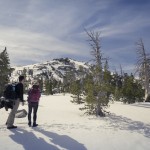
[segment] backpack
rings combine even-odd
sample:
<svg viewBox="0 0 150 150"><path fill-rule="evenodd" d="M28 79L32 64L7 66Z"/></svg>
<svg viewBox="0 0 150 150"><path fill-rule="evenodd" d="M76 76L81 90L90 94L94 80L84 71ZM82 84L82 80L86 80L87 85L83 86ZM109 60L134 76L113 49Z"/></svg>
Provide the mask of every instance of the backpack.
<svg viewBox="0 0 150 150"><path fill-rule="evenodd" d="M28 94L28 102L38 102L40 97L40 93L39 89L31 89Z"/></svg>
<svg viewBox="0 0 150 150"><path fill-rule="evenodd" d="M10 100L16 100L17 99L16 86L17 84L16 83L14 84L15 83L6 85L6 87L4 91L4 95L5 99Z"/></svg>
<svg viewBox="0 0 150 150"><path fill-rule="evenodd" d="M16 118L22 118L26 117L28 113L27 112L25 109L20 109L22 110L17 110L15 117Z"/></svg>
<svg viewBox="0 0 150 150"><path fill-rule="evenodd" d="M7 112L9 108L12 109L13 109L14 101L12 100L6 99L3 97L1 97L0 100L0 109L4 107Z"/></svg>

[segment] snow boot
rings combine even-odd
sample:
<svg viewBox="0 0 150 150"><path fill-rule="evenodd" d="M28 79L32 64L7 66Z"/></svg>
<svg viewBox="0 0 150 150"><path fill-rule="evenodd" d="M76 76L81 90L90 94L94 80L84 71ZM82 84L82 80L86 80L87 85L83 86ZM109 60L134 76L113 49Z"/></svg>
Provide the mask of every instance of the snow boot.
<svg viewBox="0 0 150 150"><path fill-rule="evenodd" d="M28 126L31 127L31 122L28 122Z"/></svg>
<svg viewBox="0 0 150 150"><path fill-rule="evenodd" d="M37 127L38 125L39 124L33 123L33 127Z"/></svg>
<svg viewBox="0 0 150 150"><path fill-rule="evenodd" d="M13 125L9 127L6 128L9 129L14 129L18 127Z"/></svg>

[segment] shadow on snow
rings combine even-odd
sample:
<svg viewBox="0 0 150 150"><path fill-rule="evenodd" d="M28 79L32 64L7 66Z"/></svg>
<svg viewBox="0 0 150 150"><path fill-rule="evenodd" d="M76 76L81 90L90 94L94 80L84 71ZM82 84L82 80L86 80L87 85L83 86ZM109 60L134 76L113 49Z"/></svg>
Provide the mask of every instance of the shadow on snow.
<svg viewBox="0 0 150 150"><path fill-rule="evenodd" d="M118 116L114 114L109 114L106 118L102 118L110 124L107 126L112 127L115 129L126 130L127 130L131 132L135 132L139 133L148 138L150 138L150 124L146 124L142 122L138 121L134 121L128 118L122 116Z"/></svg>
<svg viewBox="0 0 150 150"><path fill-rule="evenodd" d="M19 128L15 130L10 130L15 134L10 135L10 138L17 143L22 145L23 146L25 150L37 150L35 149L42 150L58 150L62 149L73 150L88 150L84 147L85 146L72 138L66 135L60 135L56 133L51 132L43 130L43 129L36 128L34 131L30 132L23 129L19 129ZM43 135L46 136L47 142L44 138L40 137L37 137L34 133L34 132L38 132Z"/></svg>

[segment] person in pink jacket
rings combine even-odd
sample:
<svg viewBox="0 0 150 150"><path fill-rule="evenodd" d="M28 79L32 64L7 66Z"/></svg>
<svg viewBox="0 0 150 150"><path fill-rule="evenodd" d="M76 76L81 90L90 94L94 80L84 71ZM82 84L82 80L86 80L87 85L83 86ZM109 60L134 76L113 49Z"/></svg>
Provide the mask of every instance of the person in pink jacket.
<svg viewBox="0 0 150 150"><path fill-rule="evenodd" d="M36 123L37 117L37 112L39 104L40 96L41 98L41 93L39 87L39 85L37 84L33 84L32 88L29 90L28 95L28 124L30 128L32 123L31 119L32 109L33 111L33 127L35 127L39 125Z"/></svg>

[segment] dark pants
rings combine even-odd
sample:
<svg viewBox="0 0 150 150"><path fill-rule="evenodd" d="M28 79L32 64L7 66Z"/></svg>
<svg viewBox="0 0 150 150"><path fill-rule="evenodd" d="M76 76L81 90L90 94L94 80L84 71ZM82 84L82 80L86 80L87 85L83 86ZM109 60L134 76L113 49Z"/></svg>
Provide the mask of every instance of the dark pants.
<svg viewBox="0 0 150 150"><path fill-rule="evenodd" d="M38 106L38 102L32 102L28 104L28 119L29 123L31 123L31 119L32 109L33 111L33 123L36 123L37 115Z"/></svg>

